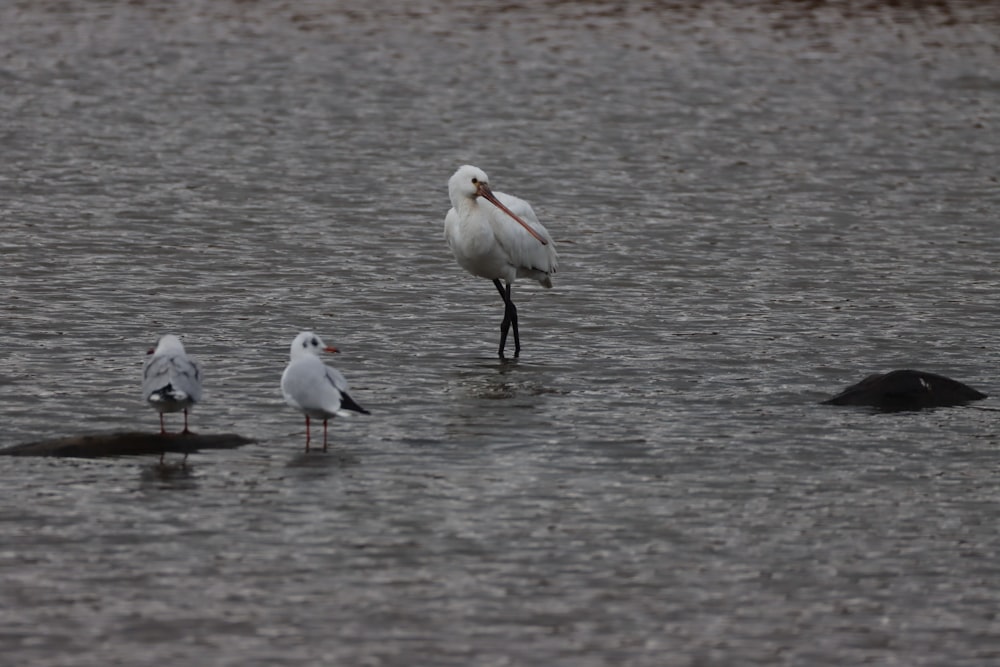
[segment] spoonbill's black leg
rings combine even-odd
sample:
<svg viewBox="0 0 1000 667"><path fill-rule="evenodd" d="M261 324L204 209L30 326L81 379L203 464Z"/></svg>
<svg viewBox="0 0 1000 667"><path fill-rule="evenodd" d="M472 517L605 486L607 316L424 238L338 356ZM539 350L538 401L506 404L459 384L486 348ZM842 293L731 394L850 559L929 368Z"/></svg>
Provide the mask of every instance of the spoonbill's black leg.
<svg viewBox="0 0 1000 667"><path fill-rule="evenodd" d="M511 291L511 286L509 283L506 287L506 299L510 312L510 320L513 330L515 349L514 358L519 357L521 347L519 337L517 310L512 300Z"/></svg>
<svg viewBox="0 0 1000 667"><path fill-rule="evenodd" d="M516 308L511 298L511 286L508 284L505 288L501 283L499 279L494 279L493 282L501 296L505 305L504 317L501 323L501 335L498 356L502 359L508 334L511 327L513 325L515 348L515 357L519 356L520 348L519 333L518 329Z"/></svg>

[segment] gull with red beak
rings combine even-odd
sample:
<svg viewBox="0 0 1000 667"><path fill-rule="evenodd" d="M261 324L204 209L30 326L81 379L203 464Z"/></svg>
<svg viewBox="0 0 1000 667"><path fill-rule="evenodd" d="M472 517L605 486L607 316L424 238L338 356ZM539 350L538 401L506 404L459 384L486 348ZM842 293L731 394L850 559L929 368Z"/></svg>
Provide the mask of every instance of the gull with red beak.
<svg viewBox="0 0 1000 667"><path fill-rule="evenodd" d="M530 278L547 288L552 288L551 275L557 271L558 258L551 236L537 218L528 202L504 193L491 191L487 174L476 166L464 165L449 179L449 194L452 206L445 218L445 238L459 265L472 274L492 281L505 303L498 354L502 360L509 331L513 329L516 358L520 352L517 311L511 297L511 288L516 278Z"/></svg>
<svg viewBox="0 0 1000 667"><path fill-rule="evenodd" d="M337 370L324 364L319 356L321 352L337 353L338 349L327 345L314 333L306 331L297 335L290 347L290 362L282 374L281 389L286 402L304 414L306 422L306 451L310 451L310 417L323 420L323 451L327 451L327 421L341 411L354 411L366 414L371 414L358 404L347 394L348 384L343 375Z"/></svg>

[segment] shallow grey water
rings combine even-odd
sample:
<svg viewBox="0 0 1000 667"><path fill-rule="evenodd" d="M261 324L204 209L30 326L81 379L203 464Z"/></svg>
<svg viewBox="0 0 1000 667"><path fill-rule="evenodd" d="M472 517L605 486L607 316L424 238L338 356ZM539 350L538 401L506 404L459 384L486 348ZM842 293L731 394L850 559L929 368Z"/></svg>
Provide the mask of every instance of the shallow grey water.
<svg viewBox="0 0 1000 667"><path fill-rule="evenodd" d="M888 415L816 405L818 400L870 372L908 366L942 372L996 395L1000 187L1000 38L993 6L953 3L925 9L774 3L752 8L585 4L369 3L17 3L0 8L0 200L2 445L75 433L156 427L156 417L137 397L141 363L158 333L177 332L206 371L206 400L192 414L196 430L252 435L259 443L241 450L198 454L187 472L155 467L152 460L0 460L0 649L10 664L473 665L992 664L1000 654L997 405ZM464 161L486 168L495 187L529 199L556 239L561 259L555 290L516 285L524 352L515 364L494 359L501 304L490 284L462 274L441 239L448 176ZM281 400L278 384L292 336L310 327L343 351L335 360L372 416L335 422L331 453L303 455L303 423Z"/></svg>

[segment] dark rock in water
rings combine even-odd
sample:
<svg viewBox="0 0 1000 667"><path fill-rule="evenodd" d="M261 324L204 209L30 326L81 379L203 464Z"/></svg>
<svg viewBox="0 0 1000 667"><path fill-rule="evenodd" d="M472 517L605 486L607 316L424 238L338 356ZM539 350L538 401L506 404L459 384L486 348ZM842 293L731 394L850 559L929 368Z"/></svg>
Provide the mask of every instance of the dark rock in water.
<svg viewBox="0 0 1000 667"><path fill-rule="evenodd" d="M953 406L987 398L986 394L980 392L962 383L940 375L916 370L897 370L882 374L874 374L847 388L837 395L822 402L826 404L856 406L871 406L886 410L918 410L924 408Z"/></svg>
<svg viewBox="0 0 1000 667"><path fill-rule="evenodd" d="M0 455L13 456L52 456L86 458L143 455L153 454L158 455L168 452L187 454L204 449L227 449L236 448L255 441L235 434L200 435L192 433L186 434L166 434L135 432L118 432L116 433L75 436L22 444L0 449Z"/></svg>

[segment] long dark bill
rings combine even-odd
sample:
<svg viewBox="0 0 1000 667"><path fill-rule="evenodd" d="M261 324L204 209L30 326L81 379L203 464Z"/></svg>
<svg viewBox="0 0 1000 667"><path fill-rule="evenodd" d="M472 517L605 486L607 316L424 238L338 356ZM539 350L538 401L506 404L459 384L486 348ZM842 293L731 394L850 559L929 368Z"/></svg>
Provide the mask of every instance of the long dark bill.
<svg viewBox="0 0 1000 667"><path fill-rule="evenodd" d="M493 194L489 187L483 183L479 183L477 191L478 195L483 197L500 209L521 225L535 238L543 245L548 245L548 241L537 232L526 222L499 201Z"/></svg>

